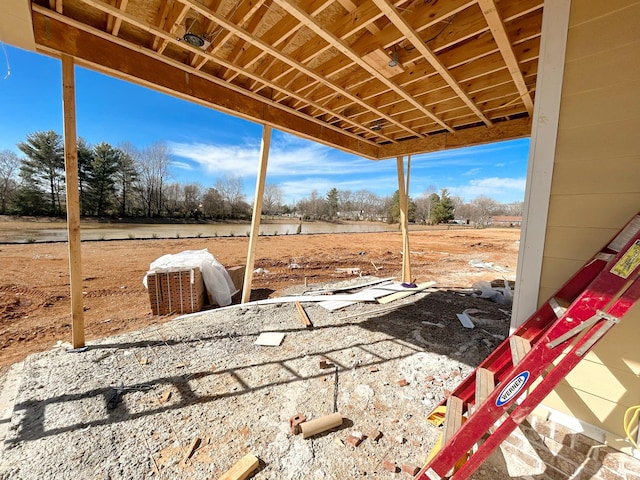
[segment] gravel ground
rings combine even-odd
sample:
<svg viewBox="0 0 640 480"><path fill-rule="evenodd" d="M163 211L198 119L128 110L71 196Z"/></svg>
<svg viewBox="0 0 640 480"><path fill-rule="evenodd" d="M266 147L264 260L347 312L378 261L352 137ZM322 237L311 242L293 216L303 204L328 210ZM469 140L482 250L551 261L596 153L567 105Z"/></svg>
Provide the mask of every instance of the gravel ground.
<svg viewBox="0 0 640 480"><path fill-rule="evenodd" d="M210 311L133 332L90 342L87 352L69 353L67 343L27 358L4 450L0 455L0 479L216 479L248 452L260 458L260 466L252 479L288 479L411 478L407 473L391 473L383 468L384 461L421 467L441 431L426 421L425 416L501 342L500 338L508 335L509 317L503 306L458 292L434 289L391 303L384 312L379 304L357 304L332 313L314 304L303 304L315 328L305 329L294 304L245 306ZM307 439L290 433L289 418L300 412L309 420L333 413L336 406L344 419L341 427ZM483 309L475 329L464 329L454 314L469 308ZM259 346L254 343L260 332L283 332L285 336L281 346ZM491 464L472 478L505 478ZM365 435L358 447L343 443L355 431ZM323 355L338 368L321 370L319 363ZM384 434L377 442L370 438L373 429ZM299 294L302 286L286 293Z"/></svg>

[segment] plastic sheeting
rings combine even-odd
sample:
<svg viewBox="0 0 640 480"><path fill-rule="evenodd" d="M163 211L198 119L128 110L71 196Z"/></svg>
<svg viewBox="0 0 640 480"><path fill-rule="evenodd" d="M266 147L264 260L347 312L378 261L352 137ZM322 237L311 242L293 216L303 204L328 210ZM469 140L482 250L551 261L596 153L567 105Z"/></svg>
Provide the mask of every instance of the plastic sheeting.
<svg viewBox="0 0 640 480"><path fill-rule="evenodd" d="M202 250L189 250L174 254L166 254L153 261L150 265L149 270L161 273L179 270L189 268L199 268L202 274L204 283L206 288L216 304L220 306L227 306L231 304L231 298L237 291L227 271L206 248ZM143 279L143 284L147 289L147 275Z"/></svg>

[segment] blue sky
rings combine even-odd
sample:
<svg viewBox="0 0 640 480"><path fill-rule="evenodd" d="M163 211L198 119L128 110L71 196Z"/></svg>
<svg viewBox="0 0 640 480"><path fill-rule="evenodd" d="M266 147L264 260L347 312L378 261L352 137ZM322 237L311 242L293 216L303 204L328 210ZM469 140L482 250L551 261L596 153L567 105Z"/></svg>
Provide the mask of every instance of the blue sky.
<svg viewBox="0 0 640 480"><path fill-rule="evenodd" d="M262 131L261 125L243 120L139 86L76 67L76 101L78 134L90 143L107 142L115 146L126 140L141 149L157 141L166 141L172 153L171 173L173 181L199 183L205 188L213 186L218 178L229 175L242 177L248 202L253 200ZM323 196L331 188L355 191L366 189L382 196L391 195L397 188L396 161L392 160L375 162L287 134L273 129L266 183L277 184L282 188L285 202L291 203L306 197L314 190ZM412 157L409 194L415 199L428 190L448 189L451 194L469 201L483 194L505 204L523 200L528 157L529 139L523 139ZM59 60L6 46L0 50L0 150L7 149L20 153L15 145L32 132L52 129L62 134L61 66Z"/></svg>

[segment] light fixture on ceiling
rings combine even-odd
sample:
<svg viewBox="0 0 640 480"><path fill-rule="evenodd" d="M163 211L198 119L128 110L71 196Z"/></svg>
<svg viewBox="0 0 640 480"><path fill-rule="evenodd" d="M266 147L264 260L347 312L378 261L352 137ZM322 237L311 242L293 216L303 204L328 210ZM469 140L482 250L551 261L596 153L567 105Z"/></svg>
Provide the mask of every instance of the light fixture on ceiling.
<svg viewBox="0 0 640 480"><path fill-rule="evenodd" d="M375 131L381 131L382 129L382 122L379 120L378 120L371 125L370 130Z"/></svg>
<svg viewBox="0 0 640 480"><path fill-rule="evenodd" d="M185 21L185 32L182 38L185 42L193 46L198 48L202 48L206 44L205 39L201 32L200 23L197 18L187 18Z"/></svg>
<svg viewBox="0 0 640 480"><path fill-rule="evenodd" d="M188 32L183 35L183 40L193 46L197 47L201 47L205 44L205 40L201 37L193 33Z"/></svg>
<svg viewBox="0 0 640 480"><path fill-rule="evenodd" d="M396 50L395 49L392 53L391 51L391 59L388 64L389 67L395 67L399 65L399 61L398 54Z"/></svg>

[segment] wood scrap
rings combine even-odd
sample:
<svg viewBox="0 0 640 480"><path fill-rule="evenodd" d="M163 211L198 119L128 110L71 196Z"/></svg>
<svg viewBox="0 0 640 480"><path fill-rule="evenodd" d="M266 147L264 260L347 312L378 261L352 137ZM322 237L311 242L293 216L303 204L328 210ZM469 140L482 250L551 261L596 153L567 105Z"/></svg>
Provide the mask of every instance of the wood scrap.
<svg viewBox="0 0 640 480"><path fill-rule="evenodd" d="M192 440L188 447L182 460L182 464L186 464L200 445L201 441L201 439L197 437L193 439Z"/></svg>
<svg viewBox="0 0 640 480"><path fill-rule="evenodd" d="M250 452L241 459L230 469L221 476L218 480L245 480L252 472L258 468L259 464L259 459L252 454Z"/></svg>
<svg viewBox="0 0 640 480"><path fill-rule="evenodd" d="M313 324L307 314L303 307L299 301L295 302L296 307L304 325L308 328L313 328Z"/></svg>
<svg viewBox="0 0 640 480"><path fill-rule="evenodd" d="M436 284L437 283L433 281L418 284L416 288L406 288L402 290L387 296L376 299L381 304L386 304L406 297L422 291Z"/></svg>

